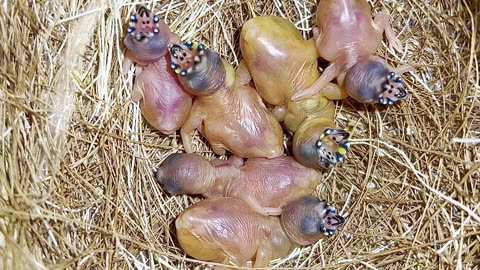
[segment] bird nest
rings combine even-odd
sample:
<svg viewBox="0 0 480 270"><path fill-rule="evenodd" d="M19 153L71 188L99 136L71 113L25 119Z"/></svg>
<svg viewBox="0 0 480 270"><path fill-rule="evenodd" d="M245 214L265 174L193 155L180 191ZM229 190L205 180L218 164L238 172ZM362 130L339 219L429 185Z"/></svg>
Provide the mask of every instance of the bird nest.
<svg viewBox="0 0 480 270"><path fill-rule="evenodd" d="M0 269L58 269L63 268L104 269L202 269L213 266L186 256L179 247L172 224L177 214L201 198L188 196L170 196L157 184L152 173L169 154L183 151L179 133L165 137L151 128L142 117L138 105L130 100L134 69L122 76L125 49L123 43L129 15L142 3L150 8L182 38L198 41L215 50L235 66L242 57L239 48L239 29L250 17L267 14L285 17L296 25L306 39L311 37L314 25L316 0L237 0L184 0L135 2L119 1L31 1L3 1L0 11L1 42L0 47L0 130L1 140L0 187ZM389 50L384 42L376 53L394 66L407 64L415 68L403 76L411 97L392 106L374 106L360 104L351 99L336 102L336 123L344 128L350 120L357 123L346 160L325 175L315 194L332 202L348 220L332 237L293 251L288 257L270 262L272 268L398 269L402 268L433 269L457 268L478 269L480 228L480 149L479 24L480 5L478 1L442 0L418 0L388 1L372 0L373 13L383 10L390 12L394 28L405 48L402 55ZM216 157L202 137L195 134L195 150L210 159Z"/></svg>

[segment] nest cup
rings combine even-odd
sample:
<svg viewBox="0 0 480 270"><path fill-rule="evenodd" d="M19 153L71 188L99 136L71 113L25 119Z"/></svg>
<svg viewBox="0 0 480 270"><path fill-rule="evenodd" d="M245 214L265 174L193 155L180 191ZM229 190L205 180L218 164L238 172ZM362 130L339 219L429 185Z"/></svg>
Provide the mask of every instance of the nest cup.
<svg viewBox="0 0 480 270"><path fill-rule="evenodd" d="M132 68L123 76L124 47L122 41L127 32L129 16L139 4L122 1L62 1L46 2L13 0L5 2L0 8L1 45L0 80L0 269L205 269L213 266L185 256L176 242L172 223L181 211L200 198L187 196L170 196L155 182L153 171L169 154L183 151L179 133L166 136L152 129L141 116L138 105L130 100L134 76ZM324 175L326 180L318 186L316 196L331 201L348 221L333 237L293 251L289 257L270 262L271 268L400 269L451 268L478 269L480 158L480 95L478 62L480 5L478 1L409 0L401 1L373 1L373 14L383 9L391 14L393 27L405 47L403 55L387 50L384 42L376 52L394 66L405 64L413 66L414 70L402 76L411 97L393 106L359 104L352 99L336 102L336 123L343 128L351 121L358 122L345 161ZM239 47L239 31L243 23L253 16L270 14L287 18L297 26L305 38L311 37L315 21L315 1L288 0L282 1L185 1L175 0L144 3L184 39L200 42L236 66L241 58ZM195 151L211 159L216 157L200 135L195 134Z"/></svg>

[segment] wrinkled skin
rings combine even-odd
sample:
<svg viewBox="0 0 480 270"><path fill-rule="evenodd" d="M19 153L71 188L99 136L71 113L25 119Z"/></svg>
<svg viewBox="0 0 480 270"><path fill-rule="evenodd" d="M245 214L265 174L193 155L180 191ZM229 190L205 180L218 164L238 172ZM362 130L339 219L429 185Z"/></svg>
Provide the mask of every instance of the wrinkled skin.
<svg viewBox="0 0 480 270"><path fill-rule="evenodd" d="M263 215L280 215L283 206L289 202L303 196L309 195L313 193L317 184L322 180L322 175L316 170L304 167L289 156L283 156L272 159L260 158L250 158L243 164L243 159L233 156L227 161L217 159L210 162L198 154L176 154L169 155L156 172L156 178L169 193L176 194L201 194L208 198L219 197L234 197L242 199L253 209Z"/></svg>
<svg viewBox="0 0 480 270"><path fill-rule="evenodd" d="M283 154L283 133L279 124L273 116L267 109L254 89L246 85L250 80L249 73L244 69L239 69L235 72L230 64L222 60L218 54L211 50L207 49L200 51L189 47L184 44L170 45L170 53L172 57L172 68L179 72L179 79L185 90L196 96L190 115L181 129L181 134L185 150L188 154L193 152L192 141L192 134L195 129L199 130L209 142L214 152L219 155L225 154L227 150L238 156L246 158L259 157L274 158Z"/></svg>
<svg viewBox="0 0 480 270"><path fill-rule="evenodd" d="M124 42L127 48L126 59L124 65L124 70L127 71L132 61L137 63L137 72L132 94L132 100L136 102L140 101L140 107L143 115L148 122L155 128L164 134L172 134L181 127L188 117L192 104L192 96L184 91L176 75L170 68L170 56L168 53L168 44L179 40L178 36L172 33L166 24L158 19L151 11L141 6L136 13L130 17L130 25L128 29L129 34L125 37Z"/></svg>
<svg viewBox="0 0 480 270"><path fill-rule="evenodd" d="M286 212L286 218L280 224L282 217L265 217L250 209L242 200L230 197L206 199L188 208L178 216L175 222L178 241L185 252L196 259L236 266L245 266L249 260L254 260L253 267L266 267L272 259L285 257L294 247L313 243L333 233L337 227L343 224L344 220L340 215L332 214L333 207L329 206L330 211L326 214L325 203L312 196L299 198L292 206L286 205L292 214ZM294 238L287 236L300 236L301 244ZM229 269L229 268L217 265L214 269ZM332 217L342 222L332 223ZM314 206L311 202L316 200L318 204ZM327 225L328 220L331 224Z"/></svg>
<svg viewBox="0 0 480 270"><path fill-rule="evenodd" d="M271 16L259 16L247 21L242 28L240 43L244 60L241 64L240 68L247 66L253 78L257 90L263 99L268 103L277 106L272 110L279 121L283 121L288 129L294 133L292 149L295 157L302 165L313 168L329 168L338 161L342 160L348 146L349 132L340 129L336 129L333 121L336 107L331 99L341 99L347 97L346 93L336 85L330 83L324 92L299 101L291 101L292 95L310 85L320 76L317 67L317 53L313 40L304 40L294 25L282 18Z"/></svg>
<svg viewBox="0 0 480 270"><path fill-rule="evenodd" d="M395 35L391 26L388 14L384 12L377 13L374 19L371 18L371 9L366 0L320 0L316 11L317 25L313 32L314 38L319 56L328 61L329 65L318 79L311 85L303 90L296 93L292 96L292 100L299 100L323 91L329 82L338 77L339 84L344 86L348 94L360 102L371 103L392 104L396 101L406 98L408 94L402 84L402 79L397 76L409 69L404 67L397 70L395 74L389 76L389 73L395 71L382 60L372 56L380 45L384 32L389 44L390 49L402 52L403 48L399 40ZM384 68L376 68L377 64L381 64Z"/></svg>

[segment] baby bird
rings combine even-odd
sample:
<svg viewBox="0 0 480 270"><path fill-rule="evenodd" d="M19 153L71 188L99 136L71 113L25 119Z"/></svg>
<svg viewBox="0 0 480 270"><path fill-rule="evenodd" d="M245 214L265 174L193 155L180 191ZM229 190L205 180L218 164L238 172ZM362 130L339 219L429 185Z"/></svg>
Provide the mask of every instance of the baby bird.
<svg viewBox="0 0 480 270"><path fill-rule="evenodd" d="M251 73L257 91L266 102L275 106L273 112L278 121L283 122L288 130L294 133L292 148L293 154L298 162L307 167L319 169L331 168L335 163L342 160L349 146L348 139L350 135L348 131L336 128L334 121L335 111L335 106L332 99L341 99L349 96L337 85L329 83L325 91L299 101L292 101L291 97L299 91L312 84L320 76L317 65L317 54L314 41L310 39L305 41L293 24L283 18L272 16L258 16L247 21L241 30L240 45L244 59L241 63L239 69L244 69Z"/></svg>
<svg viewBox="0 0 480 270"><path fill-rule="evenodd" d="M265 217L252 210L240 199L231 197L206 199L189 207L180 214L175 223L177 237L181 247L187 254L197 259L212 262L223 263L226 267L216 265L214 269L231 269L227 265L238 266L245 266L249 260L253 260L253 267L266 267L271 260L277 258L282 258L288 255L294 247L312 244L323 238L334 234L336 228L344 224L345 220L342 216L337 214L335 208L326 202L320 200L314 196L304 196L288 204L280 217Z"/></svg>
<svg viewBox="0 0 480 270"><path fill-rule="evenodd" d="M246 84L250 81L248 72L240 69L235 72L232 66L221 58L217 53L209 49L205 49L203 45L192 42L186 42L182 44L173 44L168 47L172 58L171 68L177 72L179 80L186 91L196 96L189 116L181 130L181 134L185 150L188 154L193 152L192 141L191 137L194 130L198 129L208 141L214 152L219 155L225 154L227 150L235 155L246 158L257 157L273 158L283 155L283 132L279 123L267 109L255 89Z"/></svg>
<svg viewBox="0 0 480 270"><path fill-rule="evenodd" d="M175 73L170 68L170 56L168 53L168 44L178 41L179 37L170 31L167 25L149 10L145 6L140 6L135 14L131 15L128 29L128 33L124 40L127 50L124 66L124 70L128 70L133 61L137 63L137 72L132 93L132 100L136 102L140 101L140 107L143 115L149 124L164 134L172 134L182 126L189 115L192 104L192 96L184 91Z"/></svg>
<svg viewBox="0 0 480 270"><path fill-rule="evenodd" d="M170 194L201 194L207 198L222 197L235 197L241 199L257 212L263 215L280 215L284 205L300 197L312 194L322 178L321 173L313 169L304 167L289 156L283 156L271 159L261 158L251 158L244 161L239 157L231 156L228 161L217 159L209 162L199 154L175 153L166 158L156 172L156 179Z"/></svg>
<svg viewBox="0 0 480 270"><path fill-rule="evenodd" d="M316 12L317 27L313 32L317 50L320 57L330 62L328 66L319 78L310 86L292 96L292 100L299 100L321 92L330 81L337 78L340 85L344 86L349 95L360 102L371 103L392 104L396 101L407 98L408 94L402 83L401 73L406 72L410 67L402 67L397 70L393 69L386 64L384 60L378 57L372 57L381 43L384 32L389 44L390 50L395 50L399 52L403 50L400 40L396 37L391 26L388 14L384 12L378 12L374 18L371 17L371 9L366 0L320 0Z"/></svg>

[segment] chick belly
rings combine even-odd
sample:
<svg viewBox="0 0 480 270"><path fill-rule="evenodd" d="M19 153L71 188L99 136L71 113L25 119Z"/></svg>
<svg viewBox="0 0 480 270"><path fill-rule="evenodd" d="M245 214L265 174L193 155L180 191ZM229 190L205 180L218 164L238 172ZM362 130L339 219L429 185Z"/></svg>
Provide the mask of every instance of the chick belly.
<svg viewBox="0 0 480 270"><path fill-rule="evenodd" d="M272 16L261 16L250 20L243 26L241 37L241 49L245 60L251 72L257 90L264 100L270 104L275 105L286 105L294 93L311 85L318 77L318 73L316 63L316 49L313 42L305 41L293 24L284 19ZM315 78L308 78L316 74Z"/></svg>
<svg viewBox="0 0 480 270"><path fill-rule="evenodd" d="M234 265L241 266L254 257L260 242L266 237L260 228L262 223L266 221L264 217L254 212L244 203L240 200L232 198L215 198L205 200L198 203L185 210L177 219L175 222L178 240L183 250L189 255L197 259L215 262L220 262L233 263Z"/></svg>
<svg viewBox="0 0 480 270"><path fill-rule="evenodd" d="M298 182L303 181L305 182L309 180L302 180L308 176L303 176L301 172L291 172L296 169L290 167L280 167L275 168L269 167L263 167L251 172L244 180L243 183L239 183L239 188L232 192L231 196L242 197L247 193L252 195L262 206L267 207L279 208L299 197L313 193L313 188L303 186ZM291 171L285 171L287 168Z"/></svg>
<svg viewBox="0 0 480 270"><path fill-rule="evenodd" d="M202 129L202 133L207 139L211 145L224 148L236 155L244 158L257 157L273 158L283 155L283 133L280 125L270 113L264 108L251 109L252 104L242 104L235 110L231 110L228 112L221 112L217 111L208 115L204 120Z"/></svg>
<svg viewBox="0 0 480 270"><path fill-rule="evenodd" d="M175 79L168 73L156 66L152 66L145 69L138 77L136 82L142 90L143 94L143 98L140 102L141 111L146 120L154 127L159 130L164 134L171 134L181 127L188 117L192 103L192 98L186 93L183 90Z"/></svg>
<svg viewBox="0 0 480 270"><path fill-rule="evenodd" d="M303 103L291 101L291 98L295 93L312 85L319 76L317 69L316 62L300 61L297 58L296 61L289 61L292 59L282 59L279 61L268 61L256 60L246 64L251 66L252 76L254 80L257 91L266 102L272 105L286 107L286 113L283 119L289 130L294 132L307 116L301 108ZM269 62L275 62L274 66Z"/></svg>
<svg viewBox="0 0 480 270"><path fill-rule="evenodd" d="M367 26L363 25L351 28L343 28L336 31L329 31L323 34L321 42L316 46L321 57L330 62L334 62L340 65L343 69L347 69L358 61L375 53L381 42L382 34L378 32L369 24ZM338 33L342 33L342 35L338 35Z"/></svg>
<svg viewBox="0 0 480 270"><path fill-rule="evenodd" d="M186 253L196 259L212 262L225 263L229 263L238 266L243 266L245 263L253 258L256 252L256 246L250 245L243 239L239 238L235 239L233 235L227 243L223 243L217 240L200 239L191 233L186 231L177 232L177 236L181 247Z"/></svg>
<svg viewBox="0 0 480 270"><path fill-rule="evenodd" d="M172 100L170 104L160 105L158 99L151 99L147 98L142 99L140 103L142 114L149 123L164 134L172 134L182 126L186 120L188 116L191 106L191 100L185 99L180 99Z"/></svg>
<svg viewBox="0 0 480 270"><path fill-rule="evenodd" d="M260 63L265 62L261 60L249 66L254 66L251 70L253 79L255 83L255 87L257 91L264 101L272 105L285 105L293 94L293 90L292 83L294 81L289 74L285 74L285 70L277 70L276 71L277 67L268 66ZM282 63L277 63L277 65L282 66Z"/></svg>
<svg viewBox="0 0 480 270"><path fill-rule="evenodd" d="M213 246L208 246L211 244L194 235L189 231L182 228L177 228L177 238L179 242L182 249L189 255L197 259L202 260L213 262L223 262L227 257L227 255L221 248Z"/></svg>
<svg viewBox="0 0 480 270"><path fill-rule="evenodd" d="M278 125L279 132L275 131L268 127L260 126L258 132L249 132L252 130L244 129L239 129L240 125L237 124L233 126L228 124L222 125L223 121L218 121L212 120L210 121L205 121L204 126L203 134L212 145L216 145L216 147L222 147L229 151L235 155L243 158L260 157L273 158L279 156L283 153L283 149L281 133L281 129Z"/></svg>

